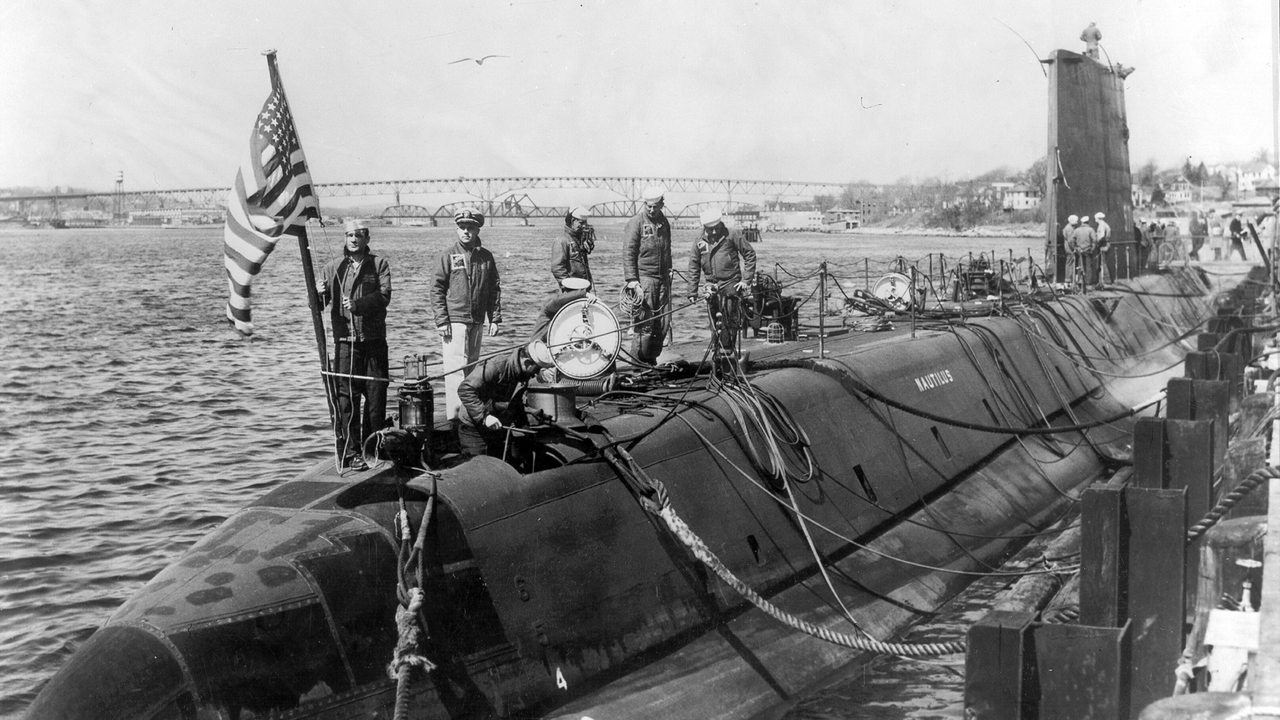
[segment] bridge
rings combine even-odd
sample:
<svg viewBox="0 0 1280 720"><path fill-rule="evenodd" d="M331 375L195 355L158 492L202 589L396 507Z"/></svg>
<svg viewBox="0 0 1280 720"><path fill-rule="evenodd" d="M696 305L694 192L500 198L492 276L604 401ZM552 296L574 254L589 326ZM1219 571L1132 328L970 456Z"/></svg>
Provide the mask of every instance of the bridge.
<svg viewBox="0 0 1280 720"><path fill-rule="evenodd" d="M392 200L381 216L392 223L436 224L440 218L451 217L456 208L465 205L478 206L487 216L520 219L562 217L570 208L537 202L529 193L541 194L545 191L577 191L578 196L596 190L601 198L576 204L587 205L594 217L630 217L639 211L642 189L654 184L667 187L668 215L674 218L694 217L705 208L713 207L728 212L765 204L811 202L816 196L840 196L848 184L826 182L659 177L585 176L553 176L387 180L314 184L323 210L325 198L386 197ZM9 213L50 220L70 211L103 213L122 219L133 213L159 215L223 208L230 188L214 187L162 190L126 191L118 179L115 191L0 196L0 205ZM403 203L403 196L423 196L423 203ZM430 196L449 196L449 201L429 204Z"/></svg>

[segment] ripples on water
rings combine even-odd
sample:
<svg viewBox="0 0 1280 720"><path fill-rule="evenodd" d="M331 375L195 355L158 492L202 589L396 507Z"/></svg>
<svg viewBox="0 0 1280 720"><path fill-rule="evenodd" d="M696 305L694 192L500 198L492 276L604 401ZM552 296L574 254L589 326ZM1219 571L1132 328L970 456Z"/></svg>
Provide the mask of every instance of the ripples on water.
<svg viewBox="0 0 1280 720"><path fill-rule="evenodd" d="M244 342L225 323L221 228L120 229L87 230L0 230L0 263L11 280L0 287L0 306L11 310L0 334L7 351L0 359L0 480L4 484L0 515L0 717L19 717L43 683L129 595L203 535L249 501L328 455L331 444L314 340L295 243L282 241L254 285L255 338ZM864 286L863 267L877 277L899 253L913 260L934 251L956 257L973 250L1022 255L1038 241L772 234L756 246L761 271L779 271L782 281L811 274L824 259L846 288ZM371 246L393 266L393 299L388 318L392 368L404 354L425 353L438 362L439 347L430 313L426 267L454 239L451 228L374 228ZM551 227L486 227L482 238L498 259L504 290L505 333L484 343L490 351L526 335L551 283L546 249L559 228ZM621 281L619 224L601 224L592 266L603 297L613 304ZM856 683L815 699L824 718L863 718L867 714L841 714ZM312 231L317 266L341 251L341 232L328 228ZM675 267L684 270L693 231L675 231ZM680 317L675 326L680 338L705 336L700 318ZM790 294L807 294L815 282L807 279Z"/></svg>

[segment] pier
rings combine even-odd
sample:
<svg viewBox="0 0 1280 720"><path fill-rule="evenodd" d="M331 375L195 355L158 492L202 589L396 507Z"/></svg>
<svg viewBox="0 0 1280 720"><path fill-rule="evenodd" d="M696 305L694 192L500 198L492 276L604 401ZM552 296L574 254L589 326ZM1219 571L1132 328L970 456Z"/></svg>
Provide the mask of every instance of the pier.
<svg viewBox="0 0 1280 720"><path fill-rule="evenodd" d="M1113 718L1172 720L1280 717L1280 540L1266 531L1270 523L1280 524L1280 471L1273 442L1277 409L1275 342L1260 342L1276 328L1259 322L1265 277L1256 277L1224 299L1216 317L1195 337L1197 350L1186 355L1183 376L1168 381L1161 415L1139 419L1133 432L1132 459L1118 462L1115 474L1083 492L1077 531L1064 532L1047 556L1080 556L1078 571L1028 577L1006 590L986 615L969 629L964 692L966 716L988 719Z"/></svg>

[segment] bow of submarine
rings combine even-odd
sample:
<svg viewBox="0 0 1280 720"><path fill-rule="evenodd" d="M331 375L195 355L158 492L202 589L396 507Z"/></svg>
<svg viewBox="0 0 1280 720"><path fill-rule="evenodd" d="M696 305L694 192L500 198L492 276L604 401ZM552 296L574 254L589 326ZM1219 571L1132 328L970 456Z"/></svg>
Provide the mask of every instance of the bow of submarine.
<svg viewBox="0 0 1280 720"><path fill-rule="evenodd" d="M200 708L216 708L219 717L248 717L289 709L313 710L323 716L326 705L377 706L395 686L387 674L388 650L396 644L397 552L392 530L400 496L390 470L356 483L336 477L330 468L317 467L233 515L150 581L112 615L43 688L28 712L28 718L196 718ZM420 518L427 494L407 487L406 504Z"/></svg>

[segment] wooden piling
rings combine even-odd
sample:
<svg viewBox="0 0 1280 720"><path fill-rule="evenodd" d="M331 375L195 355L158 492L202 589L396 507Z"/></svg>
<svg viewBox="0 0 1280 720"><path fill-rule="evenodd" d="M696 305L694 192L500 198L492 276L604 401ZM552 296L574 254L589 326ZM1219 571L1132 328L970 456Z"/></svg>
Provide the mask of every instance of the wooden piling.
<svg viewBox="0 0 1280 720"><path fill-rule="evenodd" d="M1093 486L1085 490L1082 497L1081 536L1080 624L1104 627L1117 627L1127 613L1126 585L1128 549L1123 487Z"/></svg>
<svg viewBox="0 0 1280 720"><path fill-rule="evenodd" d="M1079 625L1047 624L1035 626L1032 635L1035 648L1040 691L1038 720L1122 720L1129 717L1128 667L1130 663L1128 636L1130 624L1126 622L1121 628Z"/></svg>
<svg viewBox="0 0 1280 720"><path fill-rule="evenodd" d="M1264 540L1264 560L1260 614L1259 647L1266 650L1254 655L1249 668L1249 684L1254 706L1271 707L1280 706L1280 652L1276 652L1280 645L1280 532L1267 534ZM1268 484L1269 513L1268 528L1280 528L1280 481L1270 480Z"/></svg>
<svg viewBox="0 0 1280 720"><path fill-rule="evenodd" d="M989 613L969 628L965 672L965 707L967 716L995 720L1021 720L1034 718L1038 692L1031 627L1036 616L1035 612L995 610Z"/></svg>
<svg viewBox="0 0 1280 720"><path fill-rule="evenodd" d="M1183 646L1185 567L1186 490L1130 487L1123 492L1130 531L1127 594L1128 618L1131 628L1130 700L1129 717L1136 717L1144 706L1171 694L1174 684L1174 671Z"/></svg>
<svg viewBox="0 0 1280 720"><path fill-rule="evenodd" d="M1173 420L1214 420L1212 468L1221 465L1229 441L1230 383L1224 380L1199 380L1188 378L1171 378L1167 385L1167 418Z"/></svg>

